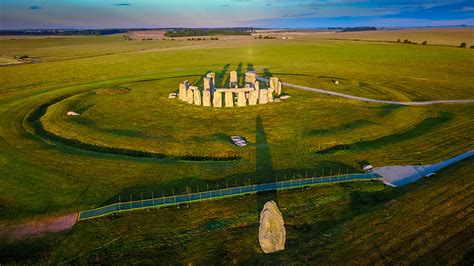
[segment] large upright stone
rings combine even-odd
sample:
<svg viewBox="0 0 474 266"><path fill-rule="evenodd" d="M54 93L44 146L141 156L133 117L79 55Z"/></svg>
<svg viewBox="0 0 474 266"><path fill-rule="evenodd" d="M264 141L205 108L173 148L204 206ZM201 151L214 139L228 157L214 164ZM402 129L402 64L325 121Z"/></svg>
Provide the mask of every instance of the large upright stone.
<svg viewBox="0 0 474 266"><path fill-rule="evenodd" d="M279 95L281 95L282 91L282 82L280 81L278 81L277 90L276 88L276 93Z"/></svg>
<svg viewBox="0 0 474 266"><path fill-rule="evenodd" d="M266 89L260 89L259 100L259 104L266 104L268 101L268 90Z"/></svg>
<svg viewBox="0 0 474 266"><path fill-rule="evenodd" d="M186 100L189 104L193 104L194 100L194 90L190 87L187 91Z"/></svg>
<svg viewBox="0 0 474 266"><path fill-rule="evenodd" d="M196 105L200 105L202 104L202 100L201 93L198 87L192 86L191 85L190 90L194 91L193 92L194 98L194 104Z"/></svg>
<svg viewBox="0 0 474 266"><path fill-rule="evenodd" d="M246 85L250 85L250 87L254 87L254 83L256 82L256 73L254 72L246 72L245 75L245 83Z"/></svg>
<svg viewBox="0 0 474 266"><path fill-rule="evenodd" d="M212 85L215 86L215 80L216 74L213 72L211 72L207 74L206 77L212 80Z"/></svg>
<svg viewBox="0 0 474 266"><path fill-rule="evenodd" d="M258 96L258 91L256 90L251 90L253 91L249 91L248 104L251 105L255 105L257 104Z"/></svg>
<svg viewBox="0 0 474 266"><path fill-rule="evenodd" d="M233 92L231 91L226 91L225 94L225 107L233 107L234 105Z"/></svg>
<svg viewBox="0 0 474 266"><path fill-rule="evenodd" d="M179 99L183 101L186 101L186 98L187 90L184 83L180 83L179 86Z"/></svg>
<svg viewBox="0 0 474 266"><path fill-rule="evenodd" d="M285 249L286 235L286 230L284 226L284 222L283 217L281 213L278 208L277 204L273 201L268 201L264 206L260 214L259 238L259 242L262 249L264 253L270 253L283 250Z"/></svg>
<svg viewBox="0 0 474 266"><path fill-rule="evenodd" d="M213 95L213 106L216 107L222 107L222 92L220 91L215 91Z"/></svg>
<svg viewBox="0 0 474 266"><path fill-rule="evenodd" d="M203 106L210 107L211 105L211 91L207 90L205 90L203 91L202 104Z"/></svg>
<svg viewBox="0 0 474 266"><path fill-rule="evenodd" d="M268 87L268 102L273 102L273 93L274 89L270 87L269 89Z"/></svg>
<svg viewBox="0 0 474 266"><path fill-rule="evenodd" d="M204 77L203 80L203 85L204 91L209 90L211 90L212 83L212 79L207 77Z"/></svg>
<svg viewBox="0 0 474 266"><path fill-rule="evenodd" d="M247 105L246 92L242 90L237 93L237 106L243 107Z"/></svg>
<svg viewBox="0 0 474 266"><path fill-rule="evenodd" d="M237 88L238 84L238 79L237 72L235 70L231 70L233 71L230 71L230 74L229 87L236 88Z"/></svg>

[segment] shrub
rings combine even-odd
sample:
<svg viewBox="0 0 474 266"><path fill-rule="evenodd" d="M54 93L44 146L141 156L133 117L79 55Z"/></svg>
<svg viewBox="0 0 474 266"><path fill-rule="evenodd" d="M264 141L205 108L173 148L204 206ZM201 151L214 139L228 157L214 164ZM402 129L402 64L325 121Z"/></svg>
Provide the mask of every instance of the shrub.
<svg viewBox="0 0 474 266"><path fill-rule="evenodd" d="M402 42L406 43L410 43L409 40L406 39Z"/></svg>
<svg viewBox="0 0 474 266"><path fill-rule="evenodd" d="M422 45L426 45L427 43L427 41L423 41L422 44Z"/></svg>
<svg viewBox="0 0 474 266"><path fill-rule="evenodd" d="M401 41L401 39L398 39L397 42L400 43Z"/></svg>
<svg viewBox="0 0 474 266"><path fill-rule="evenodd" d="M464 42L462 43L461 43L459 47L462 48L464 48L468 45Z"/></svg>
<svg viewBox="0 0 474 266"><path fill-rule="evenodd" d="M474 49L474 45L472 45L471 44L470 49Z"/></svg>
<svg viewBox="0 0 474 266"><path fill-rule="evenodd" d="M23 55L18 58L20 59L26 59L30 56L26 55Z"/></svg>

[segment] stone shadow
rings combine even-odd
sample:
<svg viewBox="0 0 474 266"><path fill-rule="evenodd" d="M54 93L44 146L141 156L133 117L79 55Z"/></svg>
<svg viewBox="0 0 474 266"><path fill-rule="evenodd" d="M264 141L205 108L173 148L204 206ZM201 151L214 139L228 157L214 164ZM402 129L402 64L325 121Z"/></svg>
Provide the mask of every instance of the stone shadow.
<svg viewBox="0 0 474 266"><path fill-rule="evenodd" d="M255 143L256 151L256 168L255 177L260 180L265 179L268 177L272 177L274 173L273 172L272 162L269 147L267 141L265 132L261 117L257 115L256 120L256 145ZM273 200L278 206L278 194L276 190L258 193L257 194L257 212L261 211L266 202Z"/></svg>
<svg viewBox="0 0 474 266"><path fill-rule="evenodd" d="M243 84L244 79L242 71L243 71L242 69L243 65L241 61L238 65L236 70L238 78L237 82L239 85L240 87L240 84Z"/></svg>
<svg viewBox="0 0 474 266"><path fill-rule="evenodd" d="M247 71L255 71L254 66L254 65L249 63L248 65L247 63Z"/></svg>
<svg viewBox="0 0 474 266"><path fill-rule="evenodd" d="M225 76L230 66L230 64L226 64L220 72L216 74L216 82L215 80L216 87L224 88L225 86L226 77Z"/></svg>

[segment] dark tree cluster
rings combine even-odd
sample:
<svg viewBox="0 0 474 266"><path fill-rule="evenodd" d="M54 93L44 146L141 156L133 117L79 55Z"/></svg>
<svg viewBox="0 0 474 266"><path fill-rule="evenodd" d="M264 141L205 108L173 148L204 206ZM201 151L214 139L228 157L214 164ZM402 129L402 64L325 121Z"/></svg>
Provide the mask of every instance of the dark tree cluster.
<svg viewBox="0 0 474 266"><path fill-rule="evenodd" d="M253 28L225 28L211 29L187 28L178 28L180 29L175 29L167 31L163 36L170 37L178 37L201 36L205 36L226 35L250 35L254 32Z"/></svg>

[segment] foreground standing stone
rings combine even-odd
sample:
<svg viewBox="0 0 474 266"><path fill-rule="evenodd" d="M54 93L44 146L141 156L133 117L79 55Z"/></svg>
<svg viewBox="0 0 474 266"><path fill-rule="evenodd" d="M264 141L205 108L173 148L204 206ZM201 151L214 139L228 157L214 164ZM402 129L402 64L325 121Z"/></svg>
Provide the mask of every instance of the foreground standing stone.
<svg viewBox="0 0 474 266"><path fill-rule="evenodd" d="M284 226L284 222L283 217L281 213L278 208L277 204L273 201L268 201L264 206L260 214L259 241L261 247L264 253L269 253L286 249L285 248L286 236L286 230Z"/></svg>

